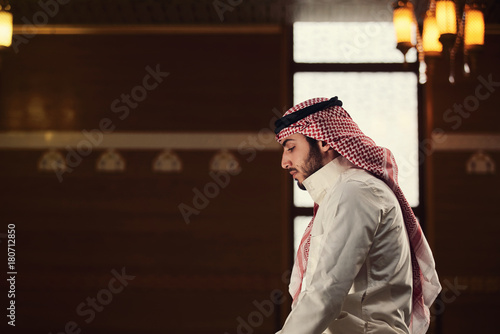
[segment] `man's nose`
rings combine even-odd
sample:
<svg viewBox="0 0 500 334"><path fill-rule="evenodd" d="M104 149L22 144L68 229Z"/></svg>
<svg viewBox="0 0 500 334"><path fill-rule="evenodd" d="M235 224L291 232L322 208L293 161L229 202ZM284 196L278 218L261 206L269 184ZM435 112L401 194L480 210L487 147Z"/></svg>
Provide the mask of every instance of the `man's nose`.
<svg viewBox="0 0 500 334"><path fill-rule="evenodd" d="M283 153L281 163L281 165L283 169L287 169L289 168L291 164L289 159L285 156L285 153Z"/></svg>

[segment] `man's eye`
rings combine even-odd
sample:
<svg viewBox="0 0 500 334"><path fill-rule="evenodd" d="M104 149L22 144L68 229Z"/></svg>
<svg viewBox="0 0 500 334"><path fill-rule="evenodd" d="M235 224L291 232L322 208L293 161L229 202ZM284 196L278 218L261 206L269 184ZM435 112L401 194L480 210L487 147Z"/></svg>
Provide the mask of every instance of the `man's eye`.
<svg viewBox="0 0 500 334"><path fill-rule="evenodd" d="M290 152L296 147L292 147L287 150L289 152Z"/></svg>

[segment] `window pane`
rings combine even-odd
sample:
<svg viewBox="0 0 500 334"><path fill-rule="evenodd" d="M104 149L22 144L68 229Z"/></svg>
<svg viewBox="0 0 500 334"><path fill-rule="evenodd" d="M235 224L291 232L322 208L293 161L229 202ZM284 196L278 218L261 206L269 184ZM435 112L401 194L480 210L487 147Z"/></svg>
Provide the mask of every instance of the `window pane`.
<svg viewBox="0 0 500 334"><path fill-rule="evenodd" d="M417 77L414 73L402 72L365 72L361 73L353 72L331 72L327 73L309 72L299 72L294 75L294 104L298 103L313 97L329 97L338 96L344 107L365 134L373 139L377 145L389 148L393 153L399 168L399 183L408 201L411 206L418 206L419 202L418 175L418 126ZM294 198L295 206L301 206L309 195L295 187Z"/></svg>
<svg viewBox="0 0 500 334"><path fill-rule="evenodd" d="M298 216L294 218L294 228L293 226L294 232L294 261L295 259L295 255L297 254L297 250L300 244L301 239L307 226L311 220L313 216Z"/></svg>
<svg viewBox="0 0 500 334"><path fill-rule="evenodd" d="M293 47L294 61L300 63L403 63L404 59L403 55L396 47L396 39L393 22L296 22L293 26ZM407 62L416 62L416 51L413 47L407 54Z"/></svg>
<svg viewBox="0 0 500 334"><path fill-rule="evenodd" d="M296 181L293 181L294 185L293 190L293 194L294 206L299 207L313 207L314 203L308 192L299 188Z"/></svg>

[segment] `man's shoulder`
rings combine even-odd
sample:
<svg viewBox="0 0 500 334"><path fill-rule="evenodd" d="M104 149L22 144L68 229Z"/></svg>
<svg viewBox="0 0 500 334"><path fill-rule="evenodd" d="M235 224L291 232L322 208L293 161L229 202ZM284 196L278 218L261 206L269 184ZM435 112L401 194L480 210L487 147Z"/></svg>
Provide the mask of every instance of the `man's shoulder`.
<svg viewBox="0 0 500 334"><path fill-rule="evenodd" d="M342 173L339 179L338 185L348 185L352 187L356 187L356 185L361 186L359 187L366 186L379 186L386 183L381 180L369 172L361 168L351 168Z"/></svg>
<svg viewBox="0 0 500 334"><path fill-rule="evenodd" d="M335 194L338 196L349 197L354 199L358 196L363 195L369 195L377 197L395 197L394 193L386 183L369 172L360 168L350 168L341 174L337 183L329 191L330 195L336 198Z"/></svg>
<svg viewBox="0 0 500 334"><path fill-rule="evenodd" d="M377 177L371 173L361 168L351 168L343 173L341 178L341 182L350 183L356 183L368 185L374 187L380 187L385 189L390 190L389 186L381 179Z"/></svg>

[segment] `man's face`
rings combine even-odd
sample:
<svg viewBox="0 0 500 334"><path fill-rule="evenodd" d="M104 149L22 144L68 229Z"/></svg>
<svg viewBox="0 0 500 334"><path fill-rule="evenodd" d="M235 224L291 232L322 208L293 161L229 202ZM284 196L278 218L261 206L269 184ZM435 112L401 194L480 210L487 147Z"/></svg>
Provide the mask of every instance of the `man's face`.
<svg viewBox="0 0 500 334"><path fill-rule="evenodd" d="M283 152L281 164L283 169L288 169L294 180L296 180L300 189L305 190L303 183L304 180L322 167L323 167L323 158L318 143L310 144L307 140L305 136L299 133L296 133L285 138L280 141L283 147Z"/></svg>

